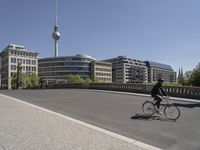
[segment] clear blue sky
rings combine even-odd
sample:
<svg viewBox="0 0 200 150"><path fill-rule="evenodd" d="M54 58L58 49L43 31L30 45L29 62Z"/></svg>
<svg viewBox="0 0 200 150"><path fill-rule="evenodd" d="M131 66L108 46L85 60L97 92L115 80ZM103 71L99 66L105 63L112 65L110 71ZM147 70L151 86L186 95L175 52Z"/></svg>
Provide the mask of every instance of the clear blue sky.
<svg viewBox="0 0 200 150"><path fill-rule="evenodd" d="M59 31L61 35L59 42L59 55L71 56L77 54L87 54L99 60L115 57L121 55L125 55L131 58L143 60L150 60L171 65L176 72L181 65L184 71L191 70L200 62L200 0L58 0L58 16ZM55 17L55 0L0 0L0 50L4 49L9 43L23 45L27 48L34 51L39 52L41 57L49 57L54 55L54 43L52 35Z"/></svg>

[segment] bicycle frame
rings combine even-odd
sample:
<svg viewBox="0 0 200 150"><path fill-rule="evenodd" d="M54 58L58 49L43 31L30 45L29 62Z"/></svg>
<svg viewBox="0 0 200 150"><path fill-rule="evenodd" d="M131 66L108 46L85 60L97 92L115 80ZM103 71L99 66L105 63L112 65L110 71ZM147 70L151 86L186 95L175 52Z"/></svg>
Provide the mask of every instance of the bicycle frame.
<svg viewBox="0 0 200 150"><path fill-rule="evenodd" d="M159 112L160 111L161 111L166 107L172 104L170 102L170 97L169 96L165 96L162 100L160 104ZM154 99L153 103L155 107L156 109L157 107L155 105L155 104L157 100ZM164 103L163 101L164 99ZM155 111L156 111L156 110L155 109Z"/></svg>

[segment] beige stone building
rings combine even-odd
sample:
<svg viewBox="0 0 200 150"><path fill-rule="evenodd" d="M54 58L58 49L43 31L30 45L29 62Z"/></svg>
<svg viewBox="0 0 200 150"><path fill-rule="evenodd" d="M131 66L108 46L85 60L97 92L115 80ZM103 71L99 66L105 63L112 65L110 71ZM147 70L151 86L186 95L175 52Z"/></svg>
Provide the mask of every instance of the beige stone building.
<svg viewBox="0 0 200 150"><path fill-rule="evenodd" d="M32 74L33 73L38 74L38 53L28 50L23 46L13 44L9 44L5 49L0 52L0 65L1 87L7 89L11 89L11 82L12 78L17 72L17 68L19 64L20 62L22 67L22 72L27 74L28 75Z"/></svg>
<svg viewBox="0 0 200 150"><path fill-rule="evenodd" d="M94 80L96 79L106 83L111 83L112 81L112 63L99 61L95 61L91 62L91 79Z"/></svg>

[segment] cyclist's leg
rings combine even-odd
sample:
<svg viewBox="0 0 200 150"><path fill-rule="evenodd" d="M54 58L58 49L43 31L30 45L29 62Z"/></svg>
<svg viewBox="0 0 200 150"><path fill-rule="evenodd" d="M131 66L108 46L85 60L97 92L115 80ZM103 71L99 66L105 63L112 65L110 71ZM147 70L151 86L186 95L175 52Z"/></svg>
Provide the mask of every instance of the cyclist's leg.
<svg viewBox="0 0 200 150"><path fill-rule="evenodd" d="M155 97L154 97L156 101L155 106L157 106L158 110L160 107L160 102L162 101L162 97L159 95L155 95Z"/></svg>

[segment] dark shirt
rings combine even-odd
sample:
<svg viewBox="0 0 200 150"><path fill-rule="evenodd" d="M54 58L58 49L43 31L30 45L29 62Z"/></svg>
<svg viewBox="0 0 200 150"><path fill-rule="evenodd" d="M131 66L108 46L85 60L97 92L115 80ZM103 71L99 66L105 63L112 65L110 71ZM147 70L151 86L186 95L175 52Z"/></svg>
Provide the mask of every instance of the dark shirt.
<svg viewBox="0 0 200 150"><path fill-rule="evenodd" d="M161 84L159 83L158 83L152 88L151 93L152 97L153 97L157 96L155 95L166 96L166 94L163 89Z"/></svg>

